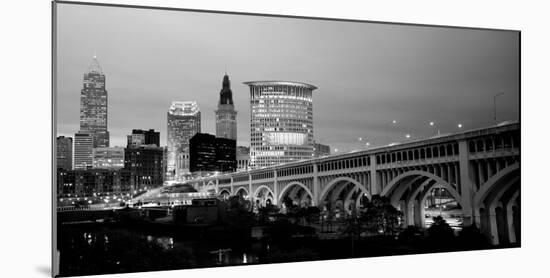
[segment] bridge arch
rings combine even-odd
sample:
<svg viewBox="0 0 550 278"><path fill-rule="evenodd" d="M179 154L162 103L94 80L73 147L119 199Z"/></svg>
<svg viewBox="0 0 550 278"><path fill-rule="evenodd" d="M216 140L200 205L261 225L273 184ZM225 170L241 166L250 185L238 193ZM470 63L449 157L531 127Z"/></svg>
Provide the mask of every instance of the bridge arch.
<svg viewBox="0 0 550 278"><path fill-rule="evenodd" d="M381 194L383 196L388 196L394 192L398 187L403 185L403 181L413 176L423 176L433 180L438 184L448 190L451 195L458 201L461 200L460 196L454 187L451 186L448 182L444 180L440 177L428 172L424 171L416 170L408 171L401 174L396 177L390 181L382 191Z"/></svg>
<svg viewBox="0 0 550 278"><path fill-rule="evenodd" d="M229 189L228 188L224 188L218 191L220 192L218 194L219 196L225 198L223 199L229 198L230 195L231 197L231 193Z"/></svg>
<svg viewBox="0 0 550 278"><path fill-rule="evenodd" d="M234 195L240 195L244 197L250 195L249 192L248 188L242 186L235 189L233 196Z"/></svg>
<svg viewBox="0 0 550 278"><path fill-rule="evenodd" d="M301 182L293 181L288 184L282 189L280 194L278 197L278 204L281 204L286 194L289 193L290 189L297 186L304 190L305 194L309 195L309 196L311 199L312 204L310 205L315 205L315 204L312 192L302 183Z"/></svg>
<svg viewBox="0 0 550 278"><path fill-rule="evenodd" d="M498 172L498 173L494 175L485 182L480 188L475 195L474 200L474 206L476 209L484 207L483 203L489 194L502 180L520 170L519 163L515 163Z"/></svg>
<svg viewBox="0 0 550 278"><path fill-rule="evenodd" d="M483 234L489 239L492 244L497 245L503 243L517 243L516 233L520 228L518 198L520 191L520 173L519 163L515 163L494 174L488 181L483 184L475 195L473 204L474 208L474 219Z"/></svg>
<svg viewBox="0 0 550 278"><path fill-rule="evenodd" d="M323 191L319 194L318 205L322 205L324 203L330 192L336 190L337 192L336 196L340 195L343 189L347 187L351 183L353 186L350 191L354 191L359 189L370 201L372 197L370 193L365 186L356 180L352 178L345 176L340 176L332 180L324 187ZM345 200L346 196L343 201L342 205L345 206ZM328 200L331 202L332 204L332 200Z"/></svg>
<svg viewBox="0 0 550 278"><path fill-rule="evenodd" d="M251 197L256 203L258 203L263 206L266 206L268 202L272 204L276 205L276 197L271 188L266 185L262 185L257 188L256 189Z"/></svg>

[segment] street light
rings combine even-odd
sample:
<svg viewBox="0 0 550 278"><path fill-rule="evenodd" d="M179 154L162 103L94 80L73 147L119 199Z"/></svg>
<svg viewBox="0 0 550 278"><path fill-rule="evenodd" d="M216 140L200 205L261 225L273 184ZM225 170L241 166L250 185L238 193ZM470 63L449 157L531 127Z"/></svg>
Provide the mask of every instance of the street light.
<svg viewBox="0 0 550 278"><path fill-rule="evenodd" d="M503 94L505 93L501 92L499 93L498 93L493 96L494 106L494 122L496 126L497 123L497 105L496 101L498 96L505 95Z"/></svg>
<svg viewBox="0 0 550 278"><path fill-rule="evenodd" d="M429 124L432 128L433 127L435 126L435 122L431 121L430 120ZM438 127L437 131L437 135L440 135L440 131Z"/></svg>
<svg viewBox="0 0 550 278"><path fill-rule="evenodd" d="M391 123L389 121L386 125L386 141L388 144L390 140L389 136L389 132L390 124L394 124L393 125L397 124L397 120L392 120Z"/></svg>
<svg viewBox="0 0 550 278"><path fill-rule="evenodd" d="M460 122L457 126L460 130L463 126Z"/></svg>
<svg viewBox="0 0 550 278"><path fill-rule="evenodd" d="M407 134L404 136L408 139L412 136L409 134Z"/></svg>

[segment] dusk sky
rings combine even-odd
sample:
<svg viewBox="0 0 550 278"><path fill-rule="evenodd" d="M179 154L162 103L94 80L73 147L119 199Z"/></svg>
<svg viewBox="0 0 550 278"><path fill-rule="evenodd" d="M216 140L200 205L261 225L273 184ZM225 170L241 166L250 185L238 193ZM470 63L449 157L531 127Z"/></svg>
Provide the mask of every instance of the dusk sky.
<svg viewBox="0 0 550 278"><path fill-rule="evenodd" d="M161 131L161 145L166 145L167 111L172 101L197 101L202 115L202 132L215 134L214 115L225 69L230 77L237 117L238 145L249 146L250 121L249 90L243 82L257 80L283 80L305 82L319 87L313 92L314 136L317 141L343 151L362 148L367 140L373 146L396 142L406 142L405 134L411 134L411 140L435 135L438 128L441 133L458 132L457 123L463 124L466 130L493 124L493 96L498 93L505 93L497 98L498 121L519 120L519 33L515 32L413 26L203 13L58 4L57 29L57 135L73 136L79 129L79 100L84 75L95 53L105 74L108 97L108 129L111 135L111 146L126 146L126 136L133 129L153 129ZM436 127L429 127L429 121L435 122Z"/></svg>

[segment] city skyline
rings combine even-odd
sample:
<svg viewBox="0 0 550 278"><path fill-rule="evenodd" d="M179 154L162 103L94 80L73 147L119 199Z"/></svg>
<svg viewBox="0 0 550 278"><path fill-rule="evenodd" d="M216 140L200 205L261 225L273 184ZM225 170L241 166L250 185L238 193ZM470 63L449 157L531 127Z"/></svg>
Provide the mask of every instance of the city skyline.
<svg viewBox="0 0 550 278"><path fill-rule="evenodd" d="M522 247L521 220L521 154L519 32L498 30L412 25L171 10L55 3L54 117L60 166L66 162L70 148L65 134L74 134L74 170L58 167L52 182L56 185L53 249L54 261L61 276L115 273L417 254ZM78 117L77 80L82 71L86 74L80 96L80 127L74 123ZM89 64L88 53L93 53L91 66L82 70L82 65Z"/></svg>
<svg viewBox="0 0 550 278"><path fill-rule="evenodd" d="M111 146L124 146L127 134L136 128L160 130L162 145L166 145L166 120L164 114L172 101L197 101L203 112L203 132L215 134L214 113L220 88L219 80L226 68L233 82L233 95L238 125L238 145L250 146L249 127L248 88L243 82L250 80L292 80L315 84L319 87L315 99L315 140L342 151L360 148L367 142L374 146L395 141L402 141L435 135L438 129L441 133L453 133L460 122L466 130L493 124L493 95L503 92L497 99L498 121L519 119L518 64L518 38L515 34L486 30L441 29L436 27L404 26L280 18L181 12L167 13L150 10L127 10L120 8L91 7L86 9L78 6L64 5L58 12L63 15L58 22L60 46L71 47L59 51L58 99L58 135L72 136L78 128L77 87L93 53L97 53L104 72L108 76L107 89L109 93L109 130L111 134ZM138 34L156 38L148 41L164 41L164 46L134 43L131 48L120 47L119 40L128 40L124 45L135 41ZM247 44L251 37L266 44ZM190 30L188 26L203 26L201 32ZM100 27L116 20L116 28ZM102 13L102 22L96 22L93 16ZM264 28L272 28L270 34L263 33ZM139 22L137 27L123 22ZM112 41L113 45L105 45L102 41ZM105 35L110 40L98 40ZM327 53L339 53L334 58ZM278 44L279 40L293 43ZM390 125L394 119L398 125ZM107 30L102 33L93 30Z"/></svg>

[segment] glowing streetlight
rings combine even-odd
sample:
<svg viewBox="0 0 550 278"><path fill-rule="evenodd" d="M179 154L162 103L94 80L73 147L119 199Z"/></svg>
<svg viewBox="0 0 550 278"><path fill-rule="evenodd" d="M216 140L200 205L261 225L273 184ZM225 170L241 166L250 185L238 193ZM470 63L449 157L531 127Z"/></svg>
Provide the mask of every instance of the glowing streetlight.
<svg viewBox="0 0 550 278"><path fill-rule="evenodd" d="M365 144L366 146L370 146L370 142L366 142Z"/></svg>
<svg viewBox="0 0 550 278"><path fill-rule="evenodd" d="M336 148L333 150L336 152L338 152L338 149Z"/></svg>
<svg viewBox="0 0 550 278"><path fill-rule="evenodd" d="M460 130L463 126L460 122L457 126Z"/></svg>
<svg viewBox="0 0 550 278"><path fill-rule="evenodd" d="M407 134L404 136L408 139L412 136L409 134Z"/></svg>

